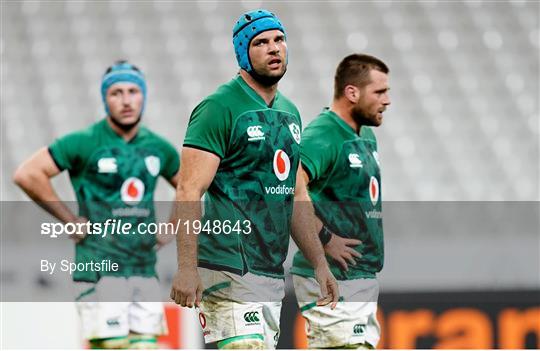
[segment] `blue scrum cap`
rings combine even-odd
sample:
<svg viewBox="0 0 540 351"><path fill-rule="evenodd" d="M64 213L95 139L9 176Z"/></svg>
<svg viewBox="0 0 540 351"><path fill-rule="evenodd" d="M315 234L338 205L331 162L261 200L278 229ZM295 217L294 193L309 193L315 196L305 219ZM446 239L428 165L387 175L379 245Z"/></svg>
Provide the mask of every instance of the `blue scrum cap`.
<svg viewBox="0 0 540 351"><path fill-rule="evenodd" d="M249 45L252 39L259 34L265 31L278 29L286 34L283 26L277 16L266 10L261 9L248 12L242 15L236 23L233 29L233 42L237 61L240 67L248 72L252 70L248 52L249 52Z"/></svg>
<svg viewBox="0 0 540 351"><path fill-rule="evenodd" d="M141 71L135 66L125 61L119 61L111 66L106 72L102 79L101 88L101 92L102 98L107 115L110 115L110 111L106 101L107 90L114 84L120 82L129 82L138 85L142 92L143 96L143 106L141 112L143 112L146 100L146 83L145 78Z"/></svg>

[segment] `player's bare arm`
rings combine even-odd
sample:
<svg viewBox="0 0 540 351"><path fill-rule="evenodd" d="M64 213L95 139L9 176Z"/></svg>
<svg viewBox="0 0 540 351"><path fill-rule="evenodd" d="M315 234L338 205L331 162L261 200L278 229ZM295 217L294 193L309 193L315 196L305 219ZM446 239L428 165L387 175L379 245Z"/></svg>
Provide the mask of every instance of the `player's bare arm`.
<svg viewBox="0 0 540 351"><path fill-rule="evenodd" d="M23 189L28 196L33 200L37 202L54 201L59 201L59 198L52 186L50 179L60 173L60 171L54 162L47 148L45 147L40 149L18 167L14 174L13 179L16 184ZM68 220L73 218L67 218Z"/></svg>
<svg viewBox="0 0 540 351"><path fill-rule="evenodd" d="M59 220L65 223L72 222L87 222L86 218L76 216L60 199L54 189L50 180L53 177L57 175L61 172L56 165L47 148L43 147L20 165L15 172L13 176L14 181L28 196L49 213ZM69 236L77 242L83 239L85 235L75 234Z"/></svg>
<svg viewBox="0 0 540 351"><path fill-rule="evenodd" d="M292 223L292 235L293 239L301 251L314 267L316 278L320 285L322 297L317 303L323 305L330 303L332 308L335 308L339 298L339 292L337 283L333 275L330 270L324 254L323 246L316 234L322 229L322 223L316 216L308 194L304 175L300 166L297 173L293 212Z"/></svg>
<svg viewBox="0 0 540 351"><path fill-rule="evenodd" d="M160 249L164 246L168 244L172 241L173 241L175 237L174 233L164 232L166 233L157 233L156 236L156 249ZM176 189L178 184L180 174L179 170L172 178L168 179L166 179L169 184L174 188ZM174 211L174 205L172 209L171 208L171 213L169 217L169 221L170 223L174 223L175 216Z"/></svg>
<svg viewBox="0 0 540 351"><path fill-rule="evenodd" d="M167 178L168 183L176 189L177 188L180 177L180 169L172 178L168 179Z"/></svg>
<svg viewBox="0 0 540 351"><path fill-rule="evenodd" d="M362 256L353 248L362 243L361 241L356 239L342 238L341 236L331 233L329 241L325 244L323 246L325 253L333 259L340 265L343 270L348 271L348 263L355 265L356 263L354 256L359 258ZM300 170L303 179L307 187L309 187L310 179L308 174L300 164Z"/></svg>
<svg viewBox="0 0 540 351"><path fill-rule="evenodd" d="M180 173L177 188L174 221L180 219L192 222L196 220L200 220L202 215L201 211L200 200L214 178L220 162L220 158L212 153L192 148L186 147L182 150ZM186 226L180 226L177 236L177 249L178 269L174 277L170 296L176 303L186 307L198 306L202 297L202 285L197 271L198 255L197 249L198 235L188 234Z"/></svg>

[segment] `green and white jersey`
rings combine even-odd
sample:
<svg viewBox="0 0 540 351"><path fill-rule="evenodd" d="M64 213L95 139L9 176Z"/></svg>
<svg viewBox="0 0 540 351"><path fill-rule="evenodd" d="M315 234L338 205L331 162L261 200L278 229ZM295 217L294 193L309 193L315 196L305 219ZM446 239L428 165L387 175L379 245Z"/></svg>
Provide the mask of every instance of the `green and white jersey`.
<svg viewBox="0 0 540 351"><path fill-rule="evenodd" d="M139 223L155 223L153 196L159 175L169 180L177 173L179 166L179 156L174 147L162 138L142 126L135 137L127 142L112 130L105 118L86 129L69 134L55 141L49 148L49 152L60 170L68 170L79 207L79 215L88 218L91 223L102 223L102 229L107 228L109 233L103 237L99 235L87 235L83 241L76 245L76 263L108 259L119 264L117 272L98 272L102 275L135 276L154 276L156 257L154 247L156 240L154 235L137 233L136 229ZM114 220L118 223L132 223L132 234L109 234L113 228L103 225L109 219ZM88 281L93 282L99 279L97 272L77 271L73 278L77 281Z"/></svg>
<svg viewBox="0 0 540 351"><path fill-rule="evenodd" d="M206 193L203 223L209 223L209 230L199 235L199 266L215 270L224 270L242 275L248 272L273 277L283 277L283 263L287 253L297 168L300 161L300 146L301 122L297 108L286 98L278 92L270 108L264 101L241 77L237 76L229 82L219 87L216 92L204 99L192 112L183 146L204 150L213 153L221 159L216 175ZM224 221L240 225L226 233Z"/></svg>
<svg viewBox="0 0 540 351"><path fill-rule="evenodd" d="M338 264L328 257L333 273L338 280L344 280L373 277L382 269L384 256L379 161L375 136L369 127L362 127L359 135L337 115L329 110L324 110L316 119L307 126L302 135L301 156L302 166L310 176L309 191L318 217L332 232L347 238L359 239L363 243L355 248L363 257L356 258L357 264L353 266L349 264L349 271L343 271ZM314 277L313 269L303 254L299 252L294 256L292 274Z"/></svg>

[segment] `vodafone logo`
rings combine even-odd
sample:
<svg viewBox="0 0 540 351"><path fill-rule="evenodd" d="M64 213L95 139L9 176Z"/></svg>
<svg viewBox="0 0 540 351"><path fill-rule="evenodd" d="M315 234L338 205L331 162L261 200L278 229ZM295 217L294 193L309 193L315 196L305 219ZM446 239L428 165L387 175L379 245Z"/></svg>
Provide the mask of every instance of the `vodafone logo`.
<svg viewBox="0 0 540 351"><path fill-rule="evenodd" d="M280 181L284 181L288 178L290 170L290 160L287 154L283 150L277 149L274 155L273 162L273 169L276 176Z"/></svg>
<svg viewBox="0 0 540 351"><path fill-rule="evenodd" d="M145 188L144 183L139 179L135 177L131 177L126 179L122 185L121 190L121 198L123 202L129 205L135 205L140 202L144 194Z"/></svg>
<svg viewBox="0 0 540 351"><path fill-rule="evenodd" d="M287 179L289 175L291 166L289 157L283 150L279 149L275 151L273 162L273 169L276 176L281 182ZM289 195L294 194L294 187L288 187L285 183L277 186L264 186L266 194L275 195Z"/></svg>
<svg viewBox="0 0 540 351"><path fill-rule="evenodd" d="M199 321L202 328L204 329L206 327L206 323L207 324L205 315L201 312L200 311L198 318L199 316Z"/></svg>
<svg viewBox="0 0 540 351"><path fill-rule="evenodd" d="M371 201L374 207L378 202L380 193L378 180L374 177L372 176L370 180L369 191Z"/></svg>

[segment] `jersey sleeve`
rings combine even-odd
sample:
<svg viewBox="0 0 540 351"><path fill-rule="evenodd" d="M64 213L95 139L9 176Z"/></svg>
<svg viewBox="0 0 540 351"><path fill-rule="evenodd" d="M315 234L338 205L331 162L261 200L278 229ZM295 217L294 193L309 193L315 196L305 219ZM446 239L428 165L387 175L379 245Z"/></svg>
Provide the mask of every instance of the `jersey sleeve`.
<svg viewBox="0 0 540 351"><path fill-rule="evenodd" d="M57 166L61 170L75 171L76 170L82 168L85 158L84 151L89 147L84 132L73 132L55 140L48 148L49 152Z"/></svg>
<svg viewBox="0 0 540 351"><path fill-rule="evenodd" d="M185 147L191 147L210 152L221 158L225 157L227 150L227 146L231 131L232 116L230 110L214 100L206 99L195 108L191 115L183 145Z"/></svg>
<svg viewBox="0 0 540 351"><path fill-rule="evenodd" d="M328 131L326 128L308 126L302 135L301 150L301 160L304 170L308 173L310 181L316 180L322 177L331 170L339 150L337 150L336 143L331 142L332 138L329 138Z"/></svg>
<svg viewBox="0 0 540 351"><path fill-rule="evenodd" d="M167 141L163 140L162 148L164 160L164 168L163 166L160 173L164 178L169 180L175 176L179 170L180 162L179 154L174 146Z"/></svg>

